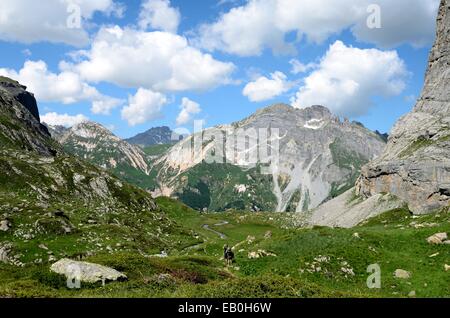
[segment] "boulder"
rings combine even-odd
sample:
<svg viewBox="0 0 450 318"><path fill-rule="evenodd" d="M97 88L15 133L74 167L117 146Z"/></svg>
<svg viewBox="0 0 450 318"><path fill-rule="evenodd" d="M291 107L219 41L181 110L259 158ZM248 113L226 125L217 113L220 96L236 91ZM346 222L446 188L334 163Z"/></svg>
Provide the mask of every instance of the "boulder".
<svg viewBox="0 0 450 318"><path fill-rule="evenodd" d="M78 278L82 282L91 283L113 281L122 281L127 279L127 276L120 272L114 269L104 266L92 263L75 261L68 259L61 259L55 263L51 266L50 270L56 273L64 275L69 278Z"/></svg>
<svg viewBox="0 0 450 318"><path fill-rule="evenodd" d="M397 269L394 273L394 277L396 278L403 279L409 279L411 277L411 273L405 270L401 269Z"/></svg>
<svg viewBox="0 0 450 318"><path fill-rule="evenodd" d="M445 271L450 271L450 265L445 264L444 267Z"/></svg>
<svg viewBox="0 0 450 318"><path fill-rule="evenodd" d="M273 253L268 252L260 249L261 250L249 252L248 254L248 258L251 259L256 259L264 257L272 256L273 257L277 257L277 255Z"/></svg>
<svg viewBox="0 0 450 318"><path fill-rule="evenodd" d="M437 233L427 238L427 242L431 244L443 244L447 239L448 238L447 233Z"/></svg>
<svg viewBox="0 0 450 318"><path fill-rule="evenodd" d="M12 248L12 245L9 243L4 243L0 244L0 263L9 263L9 254Z"/></svg>
<svg viewBox="0 0 450 318"><path fill-rule="evenodd" d="M11 228L11 222L7 220L1 220L0 223L0 231L6 232L7 231Z"/></svg>

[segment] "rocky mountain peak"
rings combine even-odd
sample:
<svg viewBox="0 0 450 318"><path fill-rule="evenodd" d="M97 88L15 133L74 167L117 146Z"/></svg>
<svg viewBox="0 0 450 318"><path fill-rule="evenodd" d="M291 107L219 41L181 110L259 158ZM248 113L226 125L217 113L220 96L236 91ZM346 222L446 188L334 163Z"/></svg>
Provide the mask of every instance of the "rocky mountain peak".
<svg viewBox="0 0 450 318"><path fill-rule="evenodd" d="M172 144L183 138L174 132L167 126L163 126L161 127L154 127L146 131L126 140L129 144L137 145L143 147L166 144Z"/></svg>
<svg viewBox="0 0 450 318"><path fill-rule="evenodd" d="M40 123L39 111L38 110L37 103L35 99L33 94L25 90L28 89L16 81L6 77L0 76L0 89L4 90L25 107L33 116Z"/></svg>
<svg viewBox="0 0 450 318"><path fill-rule="evenodd" d="M33 94L26 91L26 87L9 78L0 76L0 138L11 147L26 149L30 151L35 151L42 155L51 156L56 154L56 145L52 142L48 129L40 123L39 117L39 113L36 101Z"/></svg>
<svg viewBox="0 0 450 318"><path fill-rule="evenodd" d="M436 114L448 114L450 111L450 82L450 74L449 70L450 60L450 0L442 0L440 5L437 22L436 40L430 53L424 88L421 96L415 108L415 111L421 111Z"/></svg>
<svg viewBox="0 0 450 318"><path fill-rule="evenodd" d="M148 165L146 161L144 152L139 147L132 145L118 137L105 127L98 123L90 121L85 121L74 126L67 130L57 138L60 143L68 153L74 154L99 166L114 170L119 174L125 170L130 169L134 169L139 173L146 175L148 171Z"/></svg>
<svg viewBox="0 0 450 318"><path fill-rule="evenodd" d="M196 136L200 139L200 134L189 137L172 147L154 164L159 190L155 194L172 195L180 198L186 204L200 208L221 210L233 207L241 209L301 212L317 206L329 198L343 192L353 185L360 171L360 167L381 153L386 143L377 135L366 128L348 121L342 122L325 107L318 105L302 109L298 109L285 104L275 104L260 110L243 120L232 124L207 129L202 136L203 150L189 148ZM265 167L264 172L258 172L253 162L246 160L250 150L232 148L241 133L248 133L248 149L265 149L264 136L269 136L271 149L277 149L272 154L278 153L271 163L259 157L257 164ZM227 160L227 166L220 163L214 167L203 164L209 153L222 154ZM241 189L240 199L229 193L235 193L236 189ZM219 134L224 137L225 145L215 139ZM227 181L218 176L227 174ZM200 176L206 176L200 180L194 179ZM226 201L222 196L230 196ZM224 170L217 174L216 169Z"/></svg>
<svg viewBox="0 0 450 318"><path fill-rule="evenodd" d="M101 136L104 137L109 137L114 138L115 136L112 132L105 127L98 123L90 121L85 121L74 126L70 129L71 133L72 133L84 138L96 138Z"/></svg>

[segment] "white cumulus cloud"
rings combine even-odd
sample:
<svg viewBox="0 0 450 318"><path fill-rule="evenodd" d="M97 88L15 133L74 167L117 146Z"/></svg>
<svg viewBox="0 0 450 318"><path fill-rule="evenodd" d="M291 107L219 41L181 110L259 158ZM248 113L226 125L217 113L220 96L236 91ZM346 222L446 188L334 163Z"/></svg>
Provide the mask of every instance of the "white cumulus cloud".
<svg viewBox="0 0 450 318"><path fill-rule="evenodd" d="M292 32L297 33L297 40L305 36L309 41L319 43L333 35L338 34L347 29L351 30L357 40L374 44L380 47L391 47L406 43L416 46L422 46L430 43L434 37L435 23L439 0L339 0L249 0L246 4L234 8L223 14L213 23L201 25L198 29L198 35L194 42L199 46L211 50L218 50L241 56L247 56L260 55L264 49L268 48L277 53L289 53L294 51L292 43L286 42L286 35ZM372 4L377 4L381 10L381 29L368 28L367 21L373 12L368 10Z"/></svg>
<svg viewBox="0 0 450 318"><path fill-rule="evenodd" d="M154 29L175 33L176 33L181 19L181 15L178 9L171 7L171 4L169 0L144 0L141 6L141 11L139 17L139 25L142 29L146 29L150 27Z"/></svg>
<svg viewBox="0 0 450 318"><path fill-rule="evenodd" d="M28 90L35 94L38 101L47 102L60 102L64 104L71 104L82 101L92 101L92 113L101 114L109 114L110 110L122 103L122 101L102 94L94 87L89 85L81 79L79 74L69 71L63 71L59 73L54 73L48 70L47 64L43 61L26 61L23 67L18 71L10 69L0 68L0 75L6 76L14 79L27 86Z"/></svg>
<svg viewBox="0 0 450 318"><path fill-rule="evenodd" d="M55 43L64 43L75 46L83 46L89 43L89 34L85 27L90 21L96 12L107 14L115 13L120 15L123 8L112 0L49 0L41 1L19 0L0 0L0 40L15 41L25 43L33 43L44 41ZM71 21L74 13L80 16L81 25L74 27L66 22Z"/></svg>
<svg viewBox="0 0 450 318"><path fill-rule="evenodd" d="M63 114L59 114L55 112L51 112L49 113L45 113L47 114L41 116L41 122L47 124L51 126L60 126L71 127L75 125L89 120L89 118L82 114L74 115Z"/></svg>
<svg viewBox="0 0 450 318"><path fill-rule="evenodd" d="M312 69L316 66L314 63L311 63L305 64L296 59L291 59L290 62L289 62L292 68L291 71L292 74L297 75L297 74L304 73Z"/></svg>
<svg viewBox="0 0 450 318"><path fill-rule="evenodd" d="M156 91L170 91L203 90L229 83L231 74L236 67L231 63L226 63L216 60L209 54L205 54L189 45L187 39L178 35L162 31L148 32L116 26L109 28L102 28L94 39L90 50L81 52L77 54L85 59L81 62L72 66L73 71L77 72L85 79L92 82L104 81L113 83L123 87L140 87Z"/></svg>
<svg viewBox="0 0 450 318"><path fill-rule="evenodd" d="M244 87L243 91L243 95L249 98L250 101L255 102L259 102L269 100L282 94L288 91L293 85L288 81L287 76L283 73L278 71L271 74L269 78L263 76L259 77L254 81L249 83Z"/></svg>
<svg viewBox="0 0 450 318"><path fill-rule="evenodd" d="M327 107L337 114L350 117L365 114L373 105L372 98L376 96L393 96L401 94L406 85L405 80L409 74L404 63L395 51L383 51L376 49L362 49L346 46L342 41L336 41L329 49L315 70L304 79L304 84L299 90L291 101L294 107L301 108L319 104Z"/></svg>
<svg viewBox="0 0 450 318"><path fill-rule="evenodd" d="M185 97L182 99L182 103L180 107L181 110L176 120L177 125L182 125L187 123L192 120L192 115L197 114L201 112L201 108L199 104Z"/></svg>
<svg viewBox="0 0 450 318"><path fill-rule="evenodd" d="M122 109L121 116L122 114L122 119L126 120L130 126L134 126L148 122L156 119L162 116L161 112L164 106L169 102L166 96L158 92L156 92L143 88L139 88L135 95L129 97L128 105Z"/></svg>

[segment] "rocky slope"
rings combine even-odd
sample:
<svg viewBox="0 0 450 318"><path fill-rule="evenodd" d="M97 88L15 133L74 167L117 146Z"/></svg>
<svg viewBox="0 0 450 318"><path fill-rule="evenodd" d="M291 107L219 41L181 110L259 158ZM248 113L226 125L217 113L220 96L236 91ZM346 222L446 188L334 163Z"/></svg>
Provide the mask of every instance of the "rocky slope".
<svg viewBox="0 0 450 318"><path fill-rule="evenodd" d="M59 258L85 254L110 253L125 250L139 251L143 253L159 251L178 242L178 235L183 231L160 211L149 194L118 179L105 170L96 167L82 160L67 154L57 142L52 139L46 127L40 124L35 98L18 83L9 79L0 78L0 262L8 263L19 266L29 263L51 262Z"/></svg>
<svg viewBox="0 0 450 318"><path fill-rule="evenodd" d="M106 128L97 123L91 122L84 122L65 130L57 129L57 127L51 127L50 131L63 147L66 152L73 154L96 165L113 172L122 179L137 185L145 189L149 186L149 168L147 156L140 147L132 145L116 136Z"/></svg>
<svg viewBox="0 0 450 318"><path fill-rule="evenodd" d="M293 211L300 212L316 207L323 202L344 192L353 186L362 166L380 154L385 145L381 137L359 124L341 120L324 107L316 106L300 110L287 105L279 104L261 110L248 118L234 124L216 127L193 135L175 145L154 164L152 169L157 175L157 187L154 195L175 196L195 209L223 210L230 209L277 211ZM268 148L265 143L259 143L260 147L239 148L236 137L241 130L250 132L245 145L258 145L258 141L267 140ZM254 163L248 161L249 153L267 150L269 160L261 160L261 152ZM224 154L225 161L220 162L210 162L219 154ZM200 138L201 147L191 147L193 143ZM279 152L279 159L275 160L275 145Z"/></svg>
<svg viewBox="0 0 450 318"><path fill-rule="evenodd" d="M356 187L357 193L367 198L380 193L390 193L407 202L410 210L418 214L431 212L450 205L450 0L442 0L439 11L437 22L437 37L430 54L423 92L412 112L401 118L396 124L392 131L387 147L381 156L363 168Z"/></svg>
<svg viewBox="0 0 450 318"><path fill-rule="evenodd" d="M140 146L142 148L155 145L159 145L172 144L178 141L182 137L172 131L169 127L164 126L162 127L154 127L143 133L141 133L131 138L124 140L131 144Z"/></svg>

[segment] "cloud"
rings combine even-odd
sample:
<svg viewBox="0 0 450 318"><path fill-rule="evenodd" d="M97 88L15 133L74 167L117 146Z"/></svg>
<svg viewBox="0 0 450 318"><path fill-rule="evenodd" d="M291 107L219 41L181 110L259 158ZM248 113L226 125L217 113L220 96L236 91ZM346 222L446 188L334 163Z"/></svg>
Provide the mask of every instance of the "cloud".
<svg viewBox="0 0 450 318"><path fill-rule="evenodd" d="M177 30L180 22L181 16L179 10L176 8L171 7L170 0L144 0L141 6L141 11L139 15L139 27L142 29L146 29L150 27L154 29L173 33L177 33Z"/></svg>
<svg viewBox="0 0 450 318"><path fill-rule="evenodd" d="M47 124L51 126L61 126L70 127L75 125L90 120L84 115L80 114L73 116L66 114L59 114L55 112L50 112L52 113L46 113L45 115L41 116L41 122Z"/></svg>
<svg viewBox="0 0 450 318"><path fill-rule="evenodd" d="M275 72L270 75L270 78L262 76L258 78L254 81L247 84L243 90L243 95L249 98L250 101L255 102L259 102L269 100L286 92L293 86L287 79L286 75L281 72Z"/></svg>
<svg viewBox="0 0 450 318"><path fill-rule="evenodd" d="M317 104L323 105L329 108L336 114L350 117L365 114L373 105L372 98L376 96L393 96L401 94L405 87L405 80L409 74L404 63L395 51L381 51L377 49L360 49L345 45L340 41L336 41L330 48L317 67L311 74L304 79L304 84L299 90L291 101L294 107L302 108Z"/></svg>
<svg viewBox="0 0 450 318"><path fill-rule="evenodd" d="M191 121L192 117L193 114L197 114L201 112L201 109L199 104L189 99L184 97L182 100L182 103L180 107L181 110L176 120L177 125L182 125L187 123Z"/></svg>
<svg viewBox="0 0 450 318"><path fill-rule="evenodd" d="M126 120L130 126L134 126L148 122L156 119L162 116L161 112L163 107L169 102L166 96L158 92L156 92L142 88L139 88L137 92L134 96L130 96L129 99L128 105L122 109L122 119Z"/></svg>
<svg viewBox="0 0 450 318"><path fill-rule="evenodd" d="M122 101L102 94L94 87L89 85L81 79L79 74L69 71L63 71L58 74L49 71L46 63L40 60L38 61L26 61L22 69L17 72L15 70L0 68L0 74L14 79L27 86L28 90L34 93L38 101L47 102L60 102L64 104L71 104L83 101L92 101L92 112L96 114L109 114L110 110L122 103Z"/></svg>
<svg viewBox="0 0 450 318"><path fill-rule="evenodd" d="M115 26L110 28L102 28L94 39L89 51L78 52L77 56L85 59L72 67L72 71L79 73L85 79L92 82L107 81L123 87L140 87L155 91L171 91L206 90L231 81L230 76L236 67L231 63L226 63L215 60L210 54L204 54L199 50L189 46L188 41L183 37L172 33L156 31L148 32Z"/></svg>
<svg viewBox="0 0 450 318"><path fill-rule="evenodd" d="M2 0L0 3L0 40L15 41L29 44L43 41L55 43L65 43L74 46L83 46L89 43L89 34L85 27L90 21L95 13L98 12L105 14L115 14L120 15L123 8L112 0L50 0L40 1L18 0ZM77 27L72 27L68 24L68 20L72 21L73 14L79 15L81 24ZM79 7L74 7L75 3Z"/></svg>
<svg viewBox="0 0 450 318"><path fill-rule="evenodd" d="M354 36L361 41L375 44L379 47L384 48L390 48L398 46L402 44L409 44L417 48L423 47L431 44L435 36L436 18L440 0L380 0L371 2L375 3L379 3L381 11L381 28L377 29L369 29L364 21L359 21L352 29Z"/></svg>
<svg viewBox="0 0 450 318"><path fill-rule="evenodd" d="M292 65L291 73L295 75L302 73L304 73L314 68L316 65L313 63L304 64L299 61L300 60L295 59L291 59L289 63Z"/></svg>
<svg viewBox="0 0 450 318"><path fill-rule="evenodd" d="M250 0L246 5L234 8L232 8L228 13L222 14L214 24L202 24L198 30L199 36L193 40L195 44L210 51L217 50L241 56L261 55L263 49L267 47L277 52L293 52L294 48L284 42L284 32L273 25L275 20L274 16L275 2L272 0Z"/></svg>
<svg viewBox="0 0 450 318"><path fill-rule="evenodd" d="M249 56L260 55L264 49L271 49L276 53L290 53L295 52L293 45L285 41L286 35L292 32L297 33L297 41L304 36L311 42L320 43L333 35L338 34L349 28L357 40L374 44L380 47L393 47L406 43L416 46L423 46L429 44L434 37L435 23L439 0L381 0L375 1L369 0L250 0L246 4L234 8L223 14L213 23L201 25L197 31L198 36L193 40L196 45L211 51L217 50L241 56ZM368 9L374 2L381 7L381 28L374 29L367 27L367 21L371 14Z"/></svg>

